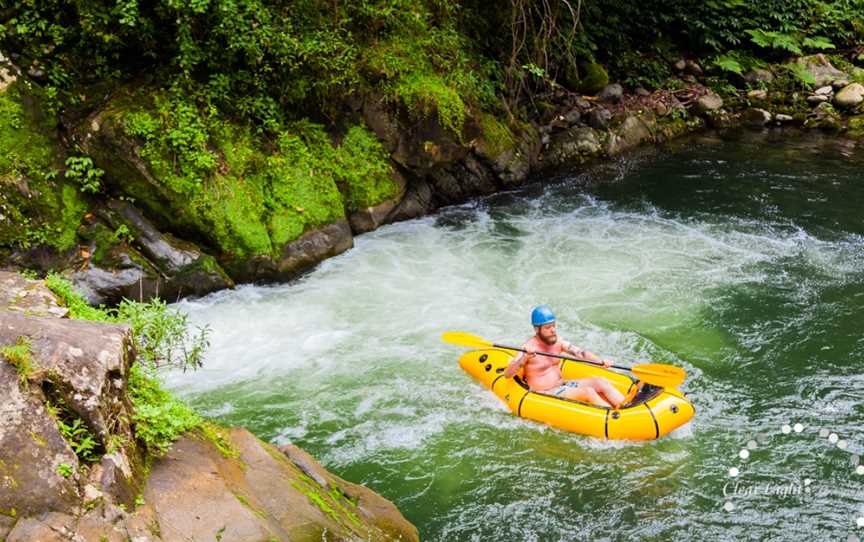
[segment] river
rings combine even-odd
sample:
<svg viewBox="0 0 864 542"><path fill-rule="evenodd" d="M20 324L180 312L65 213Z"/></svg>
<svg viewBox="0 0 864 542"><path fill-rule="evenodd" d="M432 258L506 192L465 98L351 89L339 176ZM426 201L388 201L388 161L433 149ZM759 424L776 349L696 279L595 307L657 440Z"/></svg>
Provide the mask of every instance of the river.
<svg viewBox="0 0 864 542"><path fill-rule="evenodd" d="M210 325L213 341L201 371L168 375L167 383L203 412L226 424L242 424L266 440L299 444L341 477L367 485L393 501L428 541L687 540L856 540L864 537L864 456L864 333L864 148L832 137L741 134L727 140L708 134L467 204L446 208L431 216L387 226L355 239L355 247L288 285L244 286L176 304L197 325ZM549 303L558 315L558 334L622 363L663 362L681 366L689 373L683 388L697 407L694 420L668 437L648 443L608 442L570 434L516 417L456 365L461 349L440 341L442 331L466 331L503 343L520 342L530 336L529 310L538 303Z"/></svg>

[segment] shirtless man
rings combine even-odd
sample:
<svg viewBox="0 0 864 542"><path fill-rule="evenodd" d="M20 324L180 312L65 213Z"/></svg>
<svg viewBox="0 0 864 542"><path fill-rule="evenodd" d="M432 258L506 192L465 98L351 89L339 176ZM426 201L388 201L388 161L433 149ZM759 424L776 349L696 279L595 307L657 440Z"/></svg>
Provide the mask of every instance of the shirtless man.
<svg viewBox="0 0 864 542"><path fill-rule="evenodd" d="M619 408L625 400L624 396L605 379L598 377L575 380L564 380L559 366L560 360L535 353L544 352L555 354L568 353L578 358L602 363L605 368L612 364L611 360L601 359L594 354L558 337L556 330L555 316L547 305L541 305L532 310L531 319L536 334L522 346L525 351L512 360L504 374L509 378L513 376L524 366L526 383L534 391L558 397L614 408Z"/></svg>

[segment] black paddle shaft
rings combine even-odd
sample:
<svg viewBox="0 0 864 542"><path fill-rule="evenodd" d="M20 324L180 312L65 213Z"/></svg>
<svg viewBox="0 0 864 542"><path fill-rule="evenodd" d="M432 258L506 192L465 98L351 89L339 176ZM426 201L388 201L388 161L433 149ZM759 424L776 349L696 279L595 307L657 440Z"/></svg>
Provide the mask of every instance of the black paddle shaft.
<svg viewBox="0 0 864 542"><path fill-rule="evenodd" d="M603 364L599 362L576 358L574 357L537 351L535 354L556 358L573 361L592 364L599 366L603 366ZM493 344L493 347L509 350L519 351L524 353L528 353L525 349L502 345L497 344ZM631 367L620 366L612 364L609 368L612 368L626 370L632 370Z"/></svg>

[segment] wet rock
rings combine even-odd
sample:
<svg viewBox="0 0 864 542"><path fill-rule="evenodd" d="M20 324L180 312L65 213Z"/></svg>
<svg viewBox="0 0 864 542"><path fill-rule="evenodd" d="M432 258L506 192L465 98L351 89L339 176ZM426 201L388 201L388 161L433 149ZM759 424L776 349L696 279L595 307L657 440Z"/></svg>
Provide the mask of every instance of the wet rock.
<svg viewBox="0 0 864 542"><path fill-rule="evenodd" d="M30 316L46 316L63 317L67 315L69 309L59 306L52 292L45 286L43 281L27 279L16 273L0 271L0 311L11 311Z"/></svg>
<svg viewBox="0 0 864 542"><path fill-rule="evenodd" d="M830 101L830 98L825 95L813 95L807 97L806 101L811 104L817 104Z"/></svg>
<svg viewBox="0 0 864 542"><path fill-rule="evenodd" d="M611 112L603 107L598 106L587 113L586 120L589 126L595 129L605 129L611 120L612 116Z"/></svg>
<svg viewBox="0 0 864 542"><path fill-rule="evenodd" d="M864 85L856 82L843 87L834 97L834 104L840 108L851 108L856 106L864 101Z"/></svg>
<svg viewBox="0 0 864 542"><path fill-rule="evenodd" d="M747 93L748 99L755 100L759 101L766 100L768 96L768 92L766 90L756 89L757 90L752 90Z"/></svg>
<svg viewBox="0 0 864 542"><path fill-rule="evenodd" d="M791 116L786 114L776 114L773 119L779 123L785 123L792 122L795 118Z"/></svg>
<svg viewBox="0 0 864 542"><path fill-rule="evenodd" d="M291 277L309 269L326 259L339 254L353 247L353 237L347 220L341 220L304 234L298 239L287 244L284 248L280 257L275 263L276 277ZM270 273L262 268L261 274L266 276Z"/></svg>
<svg viewBox="0 0 864 542"><path fill-rule="evenodd" d="M792 62L800 66L805 72L810 74L814 78L816 86L820 87L828 84L837 79L846 78L846 74L833 66L825 55L820 53L820 54L802 57L795 59Z"/></svg>
<svg viewBox="0 0 864 542"><path fill-rule="evenodd" d="M805 128L817 128L829 131L839 131L842 126L840 116L828 102L823 102L818 105L808 116L804 123Z"/></svg>
<svg viewBox="0 0 864 542"><path fill-rule="evenodd" d="M640 117L634 115L627 117L619 127L610 136L606 144L606 151L608 155L612 156L632 148L644 142L652 139L652 135L646 124Z"/></svg>
<svg viewBox="0 0 864 542"><path fill-rule="evenodd" d="M771 121L772 117L768 111L758 108L748 108L742 113L741 118L743 124L748 127L753 128L761 128Z"/></svg>
<svg viewBox="0 0 864 542"><path fill-rule="evenodd" d="M763 83L768 83L774 81L774 76L772 72L768 70L756 68L756 69L751 70L744 75L744 80L748 83L752 84Z"/></svg>
<svg viewBox="0 0 864 542"><path fill-rule="evenodd" d="M390 214L388 220L394 222L416 218L429 213L435 208L432 188L428 182L422 179L411 179L408 184L406 193L402 200Z"/></svg>
<svg viewBox="0 0 864 542"><path fill-rule="evenodd" d="M723 101L721 97L715 93L709 91L709 93L699 98L696 102L694 107L698 113L704 115L722 108L723 105Z"/></svg>
<svg viewBox="0 0 864 542"><path fill-rule="evenodd" d="M598 99L603 102L610 103L619 103L623 98L623 86L617 83L613 83L605 86L598 95Z"/></svg>
<svg viewBox="0 0 864 542"><path fill-rule="evenodd" d="M589 127L578 127L555 135L550 142L549 146L544 155L544 164L548 167L558 167L573 163L578 163L597 155L601 152L601 133Z"/></svg>

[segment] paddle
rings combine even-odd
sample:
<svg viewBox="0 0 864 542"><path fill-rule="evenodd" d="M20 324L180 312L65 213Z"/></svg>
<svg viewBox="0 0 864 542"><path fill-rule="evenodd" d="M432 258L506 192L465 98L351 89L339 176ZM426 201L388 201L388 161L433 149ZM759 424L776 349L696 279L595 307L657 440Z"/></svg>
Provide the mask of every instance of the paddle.
<svg viewBox="0 0 864 542"><path fill-rule="evenodd" d="M677 387L685 380L686 374L684 370L678 367L664 364L643 364L630 367L613 365L609 367L631 371L640 380L646 383L662 387ZM514 351L526 352L523 348L495 344L478 336L462 332L444 332L441 339L449 343L461 346L476 348L496 348ZM599 362L563 355L540 352L535 353L556 358L602 366L603 364Z"/></svg>

